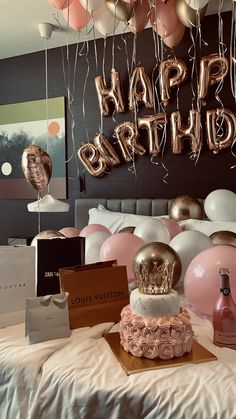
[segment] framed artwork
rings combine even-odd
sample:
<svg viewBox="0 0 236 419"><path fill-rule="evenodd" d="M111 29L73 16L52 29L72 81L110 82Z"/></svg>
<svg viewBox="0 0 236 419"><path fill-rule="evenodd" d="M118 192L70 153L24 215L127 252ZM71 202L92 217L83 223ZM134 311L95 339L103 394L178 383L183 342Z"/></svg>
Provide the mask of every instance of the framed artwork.
<svg viewBox="0 0 236 419"><path fill-rule="evenodd" d="M26 180L23 173L21 165L21 159L23 150L31 144L37 145L49 154L52 161L52 176L49 185L49 189L53 196L59 199L67 199L66 164L65 127L65 97L58 97L45 100L38 100L0 106L0 199L38 199L38 193Z"/></svg>

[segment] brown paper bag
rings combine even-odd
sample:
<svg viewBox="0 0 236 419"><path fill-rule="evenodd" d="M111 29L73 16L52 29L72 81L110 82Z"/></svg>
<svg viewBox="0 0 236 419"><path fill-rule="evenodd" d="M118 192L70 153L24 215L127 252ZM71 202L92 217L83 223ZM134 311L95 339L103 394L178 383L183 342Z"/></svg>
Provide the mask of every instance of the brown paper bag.
<svg viewBox="0 0 236 419"><path fill-rule="evenodd" d="M90 326L101 323L108 322L118 322L120 319L120 314L123 307L129 303L129 299L128 284L126 266L117 266L116 261L101 262L80 266L59 269L60 282L62 291L69 293L68 303L69 313L70 328L73 329L85 326Z"/></svg>

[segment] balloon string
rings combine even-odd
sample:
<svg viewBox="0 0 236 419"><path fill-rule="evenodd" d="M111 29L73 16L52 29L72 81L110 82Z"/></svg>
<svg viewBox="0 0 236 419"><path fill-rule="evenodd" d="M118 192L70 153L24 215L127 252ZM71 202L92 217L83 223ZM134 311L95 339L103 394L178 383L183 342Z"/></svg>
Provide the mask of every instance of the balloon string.
<svg viewBox="0 0 236 419"><path fill-rule="evenodd" d="M90 66L88 57L89 49L89 45L88 38L83 44L81 49L79 53L79 56L84 56L87 66L83 88L82 101L82 110L85 126L85 131L87 142L89 142L89 138L88 129L86 121L86 116L85 101L85 97L88 79L90 70ZM83 51L85 48L85 53L83 53Z"/></svg>
<svg viewBox="0 0 236 419"><path fill-rule="evenodd" d="M236 94L235 77L236 73L235 72L235 61L234 63L235 55L235 24L234 15L232 12L231 20L231 24L230 43L230 78L231 90L234 97L235 102L236 100Z"/></svg>
<svg viewBox="0 0 236 419"><path fill-rule="evenodd" d="M135 32L133 35L133 45L132 54L131 69L131 74L134 70L135 65L136 67L136 47L137 35Z"/></svg>
<svg viewBox="0 0 236 419"><path fill-rule="evenodd" d="M48 56L47 43L47 39L46 37L44 38L45 44L45 103L46 121L46 151L49 155L49 148L48 150L49 145L48 130L49 120L48 122L49 117L48 110ZM49 184L48 182L47 188L48 194L49 192Z"/></svg>
<svg viewBox="0 0 236 419"><path fill-rule="evenodd" d="M131 75L136 65L136 53L137 39L137 35L135 32L133 35L133 46L132 51L131 70ZM136 96L132 96L132 100L133 118L134 124L138 127L137 117L138 111L138 105ZM135 160L135 154L134 145L132 145L131 155L132 157L132 165L128 167L128 171L129 171L134 175L135 179L137 178L137 174ZM129 82L131 81L130 79Z"/></svg>
<svg viewBox="0 0 236 419"><path fill-rule="evenodd" d="M76 149L77 149L75 141L75 120L73 107L76 76L77 67L78 61L79 41L80 37L80 31L78 34L78 40L77 40L75 53L73 71L72 83L72 87L70 89L70 78L71 80L70 74L71 70L70 69L70 54L69 45L67 45L66 50L66 59L64 55L64 50L62 47L61 50L62 60L63 76L66 89L68 98L68 111L70 115L71 123L71 130L72 148L72 152L66 161L66 163L70 162L74 156L75 157L77 178L79 177L80 170L79 169L78 161L76 153ZM67 70L65 67L65 61L67 64Z"/></svg>
<svg viewBox="0 0 236 419"><path fill-rule="evenodd" d="M190 62L192 62L191 71L191 83L192 101L192 108L194 108L195 104L196 96L194 84L194 75L196 71L196 58L197 60L196 53L196 45L195 40L193 34L193 29L194 28L190 27L190 36L192 43L188 51L189 59ZM193 49L193 53L191 52Z"/></svg>
<svg viewBox="0 0 236 419"><path fill-rule="evenodd" d="M72 88L70 88L70 60L69 37L69 12L66 24L67 24L66 49L66 58L64 55L64 49L62 46L61 49L62 63L63 75L65 86L67 92L68 100L68 110L71 117L71 127L72 149L72 153L65 162L66 163L72 160L73 157L75 157L77 173L77 176L79 176L79 169L78 160L76 154L76 148L74 132L75 125L75 121L73 109L74 96L75 86L76 74L78 58L78 51L80 35L80 30L78 33L78 39L76 45L76 49L74 62L74 66L72 82ZM61 29L61 25L58 18L56 16L55 19L56 20L60 31ZM67 62L67 70L65 67L65 62ZM68 6L69 9L69 3Z"/></svg>
<svg viewBox="0 0 236 419"><path fill-rule="evenodd" d="M118 0L116 0L115 8L115 12L113 25L112 42L112 69L116 68L115 67L115 37L116 21L116 13Z"/></svg>
<svg viewBox="0 0 236 419"><path fill-rule="evenodd" d="M125 48L125 54L126 62L128 77L130 80L130 68L129 57L127 43L125 36L122 33L121 38L124 44Z"/></svg>
<svg viewBox="0 0 236 419"><path fill-rule="evenodd" d="M158 89L157 85L159 81L159 72L157 77L155 77L156 69L157 71L159 63L158 58L158 49L157 51L158 46L157 35L153 27L152 30L153 39L154 47L155 65L152 71L152 79L153 97L153 101L154 113L156 114L158 109L158 113L160 110L160 102L159 98Z"/></svg>
<svg viewBox="0 0 236 419"><path fill-rule="evenodd" d="M105 61L106 47L106 43L107 41L106 36L104 36L103 41L103 49L102 66L102 75L104 83L105 87L106 85L105 68ZM100 124L99 129L100 133L103 133L103 129L104 127L103 122L103 118L102 111L100 108Z"/></svg>
<svg viewBox="0 0 236 419"><path fill-rule="evenodd" d="M221 14L221 11L223 3L219 1L218 14L218 36L219 44L218 53L221 59L221 56L222 58L227 50L227 49L223 41L223 22ZM224 126L224 118L222 118L222 113L220 112L218 117L216 119L216 124L217 128L216 133L216 141L220 141L218 140L223 137L224 133L223 124ZM215 91L215 97L216 99L219 103L223 111L223 109L224 105L219 95L223 88L224 83L223 72L223 66L221 66L222 74L222 76L218 85Z"/></svg>
<svg viewBox="0 0 236 419"><path fill-rule="evenodd" d="M39 191L38 193L37 201L38 213L38 233L40 233L41 229L41 217L40 206L39 201L40 203L41 195Z"/></svg>
<svg viewBox="0 0 236 419"><path fill-rule="evenodd" d="M92 24L93 38L94 50L95 58L96 74L98 74L98 57L97 50L96 37L95 30L94 19L93 12L90 14L92 15L92 19L93 25Z"/></svg>

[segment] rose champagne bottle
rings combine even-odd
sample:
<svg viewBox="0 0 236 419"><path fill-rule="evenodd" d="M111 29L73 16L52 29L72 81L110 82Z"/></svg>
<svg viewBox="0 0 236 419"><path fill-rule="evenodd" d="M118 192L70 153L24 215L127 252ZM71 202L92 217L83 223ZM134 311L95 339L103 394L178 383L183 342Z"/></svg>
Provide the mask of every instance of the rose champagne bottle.
<svg viewBox="0 0 236 419"><path fill-rule="evenodd" d="M229 272L227 268L222 268L219 270L221 285L220 290L220 294L215 304L213 311L212 319L214 334L213 339L213 343L218 346L223 347L227 347L236 350L236 305L231 295L229 279Z"/></svg>

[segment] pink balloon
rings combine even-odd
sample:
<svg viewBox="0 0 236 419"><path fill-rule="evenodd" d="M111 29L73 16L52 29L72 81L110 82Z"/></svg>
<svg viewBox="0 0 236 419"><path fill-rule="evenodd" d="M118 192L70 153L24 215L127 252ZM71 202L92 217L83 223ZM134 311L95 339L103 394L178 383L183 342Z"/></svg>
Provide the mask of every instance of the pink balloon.
<svg viewBox="0 0 236 419"><path fill-rule="evenodd" d="M134 3L134 11L133 15L128 22L128 28L134 33L138 33L142 31L146 26L149 20L150 10L150 8L148 0L141 0Z"/></svg>
<svg viewBox="0 0 236 419"><path fill-rule="evenodd" d="M74 227L65 227L59 230L59 232L63 234L66 237L76 237L80 236L80 230Z"/></svg>
<svg viewBox="0 0 236 419"><path fill-rule="evenodd" d="M85 9L81 4L79 0L72 0L68 8L63 9L62 13L64 18L70 27L78 31L87 25L91 17L90 13L87 11Z"/></svg>
<svg viewBox="0 0 236 419"><path fill-rule="evenodd" d="M213 307L220 293L220 277L219 272L220 268L228 268L230 273L230 280L232 297L236 303L236 248L232 246L222 245L216 245L200 252L190 263L186 271L184 279L184 291L186 299L195 310L200 313L205 315L212 316Z"/></svg>
<svg viewBox="0 0 236 419"><path fill-rule="evenodd" d="M177 27L174 31L173 33L166 37L163 37L163 41L165 44L166 45L171 48L176 47L182 40L185 32L185 28L186 28L180 21Z"/></svg>
<svg viewBox="0 0 236 419"><path fill-rule="evenodd" d="M166 3L159 0L155 0L151 9L150 16L150 21L153 28L161 37L166 37L172 34L175 30L180 22L176 13L176 6L175 8L176 0L169 0Z"/></svg>
<svg viewBox="0 0 236 419"><path fill-rule="evenodd" d="M125 265L127 269L127 276L129 282L133 282L135 278L132 266L134 257L139 248L145 244L144 240L132 234L128 233L118 233L112 235L105 240L102 245L100 251L100 261L117 260L118 265Z"/></svg>
<svg viewBox="0 0 236 419"><path fill-rule="evenodd" d="M179 226L177 222L171 219L161 218L160 220L162 224L164 224L167 228L170 234L170 237L171 239L181 232L183 231L181 227L182 226Z"/></svg>
<svg viewBox="0 0 236 419"><path fill-rule="evenodd" d="M73 0L49 0L49 4L54 7L61 10L69 6L72 1Z"/></svg>
<svg viewBox="0 0 236 419"><path fill-rule="evenodd" d="M82 237L86 237L91 233L95 232L96 231L100 231L104 232L111 233L109 229L108 229L104 226L100 224L90 224L86 226L80 231L80 236Z"/></svg>

